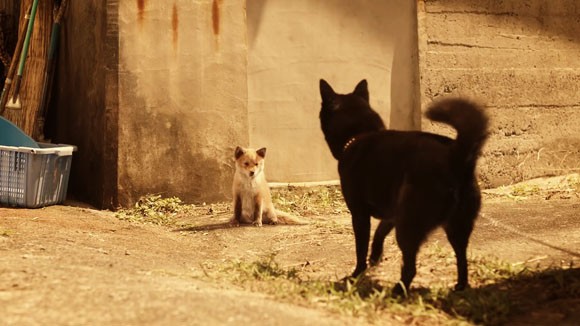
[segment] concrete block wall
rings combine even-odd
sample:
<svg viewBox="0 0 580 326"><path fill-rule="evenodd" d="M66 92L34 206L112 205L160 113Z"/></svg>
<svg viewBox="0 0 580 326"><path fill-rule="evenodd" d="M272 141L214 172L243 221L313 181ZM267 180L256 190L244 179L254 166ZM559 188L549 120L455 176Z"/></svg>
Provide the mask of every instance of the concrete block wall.
<svg viewBox="0 0 580 326"><path fill-rule="evenodd" d="M573 0L531 0L513 1L491 0L420 0L418 9L421 92L423 107L440 95L466 95L476 98L487 106L492 118L492 134L480 164L481 178L484 186L498 186L540 176L555 175L578 171L580 167L580 2ZM440 132L440 128L423 119L423 129Z"/></svg>

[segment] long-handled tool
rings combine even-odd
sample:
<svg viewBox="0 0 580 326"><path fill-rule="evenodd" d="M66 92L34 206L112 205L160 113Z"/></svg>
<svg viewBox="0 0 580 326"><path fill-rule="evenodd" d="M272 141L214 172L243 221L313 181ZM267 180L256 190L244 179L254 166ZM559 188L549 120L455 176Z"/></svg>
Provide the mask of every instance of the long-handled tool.
<svg viewBox="0 0 580 326"><path fill-rule="evenodd" d="M31 37L36 14L39 0L34 0L31 11L30 17L22 51L20 58L19 66L17 75L15 81L14 90L12 98L7 104L7 107L13 109L21 109L21 102L19 96L20 86L25 63L28 52Z"/></svg>
<svg viewBox="0 0 580 326"><path fill-rule="evenodd" d="M0 96L0 115L3 115L8 98L8 94L10 90L12 83L12 79L14 76L18 62L15 58L19 57L21 53L23 47L26 31L27 33L28 22L30 18L30 14L31 6L29 6L24 17L24 28L22 33L19 37L17 41L16 47L11 62L8 72L6 75L4 86L2 92Z"/></svg>
<svg viewBox="0 0 580 326"><path fill-rule="evenodd" d="M54 74L56 53L58 45L61 25L62 19L68 3L68 0L62 0L58 9L54 15L47 60L43 81L43 85L41 99L39 103L39 109L36 111L35 126L33 135L35 139L39 139L44 131L44 123L50 96L51 87Z"/></svg>

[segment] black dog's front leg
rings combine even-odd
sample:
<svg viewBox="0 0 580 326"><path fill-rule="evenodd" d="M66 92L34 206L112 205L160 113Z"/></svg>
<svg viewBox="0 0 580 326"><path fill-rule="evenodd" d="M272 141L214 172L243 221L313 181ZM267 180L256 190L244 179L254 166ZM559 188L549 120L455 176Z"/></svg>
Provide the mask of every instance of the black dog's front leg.
<svg viewBox="0 0 580 326"><path fill-rule="evenodd" d="M370 236L370 215L366 214L361 214L353 213L352 218L353 227L355 239L357 261L355 270L352 274L352 277L356 277L363 273L367 268L367 259L368 247Z"/></svg>

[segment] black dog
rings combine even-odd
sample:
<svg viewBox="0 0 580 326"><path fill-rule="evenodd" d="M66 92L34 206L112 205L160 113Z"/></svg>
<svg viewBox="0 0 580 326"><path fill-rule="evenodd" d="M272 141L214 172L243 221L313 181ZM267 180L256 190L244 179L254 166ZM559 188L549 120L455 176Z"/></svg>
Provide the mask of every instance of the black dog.
<svg viewBox="0 0 580 326"><path fill-rule="evenodd" d="M396 227L396 239L403 256L401 280L393 290L395 294L402 294L409 287L416 273L416 256L421 244L432 230L439 226L443 227L456 255L458 279L455 290L463 290L468 284L466 250L472 229L480 208L481 198L475 174L476 162L487 136L488 117L478 105L464 99L446 99L435 103L427 110L427 117L434 121L446 123L457 130L456 140L444 136L423 132L386 130L382 119L370 106L366 79L362 80L351 94L337 94L326 81L320 79L320 90L322 101L320 116L321 127L330 150L337 160L343 196L351 213L356 245L357 265L351 277L359 276L367 267L366 260L370 235L370 216L381 219L372 241L370 265L379 264L383 251L384 239L392 229Z"/></svg>

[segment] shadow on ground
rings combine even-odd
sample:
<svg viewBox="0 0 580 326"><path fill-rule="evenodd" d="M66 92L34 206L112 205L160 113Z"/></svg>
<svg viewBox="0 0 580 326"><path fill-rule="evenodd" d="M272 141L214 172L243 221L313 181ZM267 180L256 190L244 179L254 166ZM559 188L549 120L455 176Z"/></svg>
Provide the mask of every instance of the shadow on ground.
<svg viewBox="0 0 580 326"><path fill-rule="evenodd" d="M232 228L232 225L228 222L224 222L222 223L208 224L193 226L189 226L173 230L175 232L194 232L205 231L209 231Z"/></svg>
<svg viewBox="0 0 580 326"><path fill-rule="evenodd" d="M441 311L452 317L464 320L475 324L498 325L509 323L511 325L577 325L580 320L580 268L551 268L533 271L526 269L514 276L500 281L457 292L445 289L424 288L411 288L407 298L394 298L391 304L413 305L417 304ZM363 299L369 299L373 294L386 291L390 294L390 289L379 281L370 277L364 277L353 284L349 284L344 280L332 284L334 290L343 292L354 291Z"/></svg>

